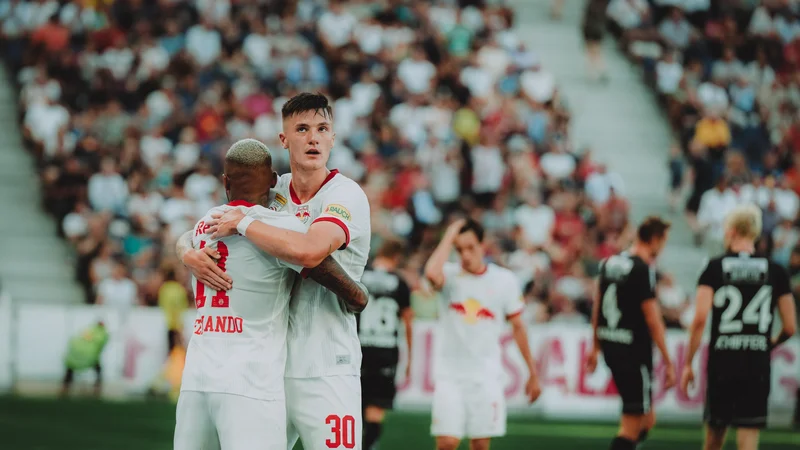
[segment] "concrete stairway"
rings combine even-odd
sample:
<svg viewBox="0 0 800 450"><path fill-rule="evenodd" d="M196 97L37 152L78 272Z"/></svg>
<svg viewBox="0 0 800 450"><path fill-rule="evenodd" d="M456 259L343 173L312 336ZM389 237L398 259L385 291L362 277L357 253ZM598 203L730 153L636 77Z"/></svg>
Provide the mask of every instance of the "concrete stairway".
<svg viewBox="0 0 800 450"><path fill-rule="evenodd" d="M660 267L675 275L677 283L692 290L706 253L692 245L691 233L683 217L670 212L667 200L668 181L667 156L672 137L667 123L650 91L643 83L638 68L627 61L610 38L604 44L604 56L609 70L610 82L606 85L590 81L587 76L582 35L580 29L584 0L565 1L563 18L557 22L549 18L550 1L510 0L517 13L517 33L539 56L545 69L552 72L573 114L572 130L573 144L577 147L590 146L597 159L607 164L610 170L621 174L626 186L626 194L632 205L632 219L637 222L647 215L656 214L672 219L673 227L669 244L660 260Z"/></svg>
<svg viewBox="0 0 800 450"><path fill-rule="evenodd" d="M58 224L41 209L41 192L34 162L23 146L16 119L17 115L13 81L5 67L0 66L0 210L4 212L0 217L0 247L2 251L0 258L0 283L14 301L48 303L79 303L83 301L83 293L74 278L73 253L68 244L56 234Z"/></svg>

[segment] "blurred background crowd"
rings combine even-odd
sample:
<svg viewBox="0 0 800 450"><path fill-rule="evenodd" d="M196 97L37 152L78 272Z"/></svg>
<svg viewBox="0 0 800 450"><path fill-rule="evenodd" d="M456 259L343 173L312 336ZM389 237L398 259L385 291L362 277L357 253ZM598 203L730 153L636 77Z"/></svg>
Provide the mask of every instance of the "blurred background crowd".
<svg viewBox="0 0 800 450"><path fill-rule="evenodd" d="M165 305L174 310L189 308L187 274L174 255L174 241L212 206L226 201L219 181L222 155L233 141L252 136L273 148L277 171L288 171L287 155L278 144L281 105L300 91L323 91L333 103L337 140L329 166L360 182L371 200L374 250L387 238L400 238L409 245L403 272L414 289L413 302L418 317L435 317L435 304L420 278L421 268L448 222L463 212L481 221L489 231L489 258L516 271L528 300L527 322L562 321L588 323L593 277L599 260L627 246L633 238L624 183L617 173L592 159L591 142L576 142L570 135L571 109L559 93L558 81L512 30L515 14L499 0L368 1L104 0L10 2L0 4L4 59L15 71L26 143L40 164L45 206L61 224L61 233L77 248L76 274L90 303ZM796 0L589 0L582 29L592 78L608 81L597 45L609 31L650 83L675 131L675 144L668 157L674 206L685 210L699 245L721 250L723 216L737 201L756 201L765 211L763 248L800 278L800 230L795 226L800 205L800 120L800 22ZM658 293L670 326L685 324L689 296L669 274L659 273ZM554 1L554 18L563 2Z"/></svg>
<svg viewBox="0 0 800 450"><path fill-rule="evenodd" d="M608 6L609 27L632 60L641 65L645 78L657 94L677 138L669 161L675 206L685 185L687 193L685 212L695 234L695 243L717 253L722 249L723 220L728 211L739 202L754 202L763 209L764 227L759 249L790 269L795 290L800 286L800 230L797 225L800 205L800 43L800 3L793 0L782 0L706 2L690 2L682 8L672 6L670 2L649 2L642 0L612 0Z"/></svg>

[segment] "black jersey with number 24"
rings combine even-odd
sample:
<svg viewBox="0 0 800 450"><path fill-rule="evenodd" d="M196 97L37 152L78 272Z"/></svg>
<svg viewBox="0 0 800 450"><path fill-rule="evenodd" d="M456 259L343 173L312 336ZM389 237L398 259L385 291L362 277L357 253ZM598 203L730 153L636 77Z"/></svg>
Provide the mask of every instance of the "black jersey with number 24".
<svg viewBox="0 0 800 450"><path fill-rule="evenodd" d="M708 374L710 379L735 374L742 377L769 377L770 355L769 345L775 310L779 298L791 292L788 275L785 269L765 258L743 253L729 253L709 261L699 279L698 286L709 286L714 291L708 361Z"/></svg>
<svg viewBox="0 0 800 450"><path fill-rule="evenodd" d="M369 289L370 297L367 307L357 316L359 337L362 346L363 362L364 367L381 368L385 367L396 366L398 361L398 334L401 324L400 315L402 311L410 306L410 290L408 285L398 274L376 269L366 269L360 281Z"/></svg>
<svg viewBox="0 0 800 450"><path fill-rule="evenodd" d="M642 303L655 297L651 272L649 266L639 257L624 253L609 257L601 263L599 278L600 300L597 331L604 357L608 364L634 365L645 364L652 367L652 339L642 309Z"/></svg>

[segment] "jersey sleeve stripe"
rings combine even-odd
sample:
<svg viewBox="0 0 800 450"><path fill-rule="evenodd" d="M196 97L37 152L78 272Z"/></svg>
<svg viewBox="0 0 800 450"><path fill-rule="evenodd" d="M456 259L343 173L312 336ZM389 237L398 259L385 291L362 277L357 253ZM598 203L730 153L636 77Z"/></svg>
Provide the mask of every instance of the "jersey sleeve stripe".
<svg viewBox="0 0 800 450"><path fill-rule="evenodd" d="M338 250L342 250L346 249L350 242L350 234L349 229L345 223L341 220L337 218L333 217L323 216L325 217L320 217L313 221L312 224L319 222L331 222L341 227L345 234L345 241L342 245Z"/></svg>
<svg viewBox="0 0 800 450"><path fill-rule="evenodd" d="M509 313L506 317L506 320L512 320L512 319L521 315L524 309L525 308L520 308L519 310L510 314Z"/></svg>

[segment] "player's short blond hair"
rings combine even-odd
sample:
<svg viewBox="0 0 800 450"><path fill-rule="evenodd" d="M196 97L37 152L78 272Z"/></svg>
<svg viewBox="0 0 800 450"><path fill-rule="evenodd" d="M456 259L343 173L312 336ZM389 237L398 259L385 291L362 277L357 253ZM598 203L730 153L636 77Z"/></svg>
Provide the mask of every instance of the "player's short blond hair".
<svg viewBox="0 0 800 450"><path fill-rule="evenodd" d="M263 143L255 139L248 138L237 141L228 150L225 157L226 162L250 168L261 167L271 164L271 156L269 148Z"/></svg>
<svg viewBox="0 0 800 450"><path fill-rule="evenodd" d="M753 203L737 205L728 215L725 220L725 229L730 232L739 237L755 240L761 235L762 229L762 213L760 208Z"/></svg>

